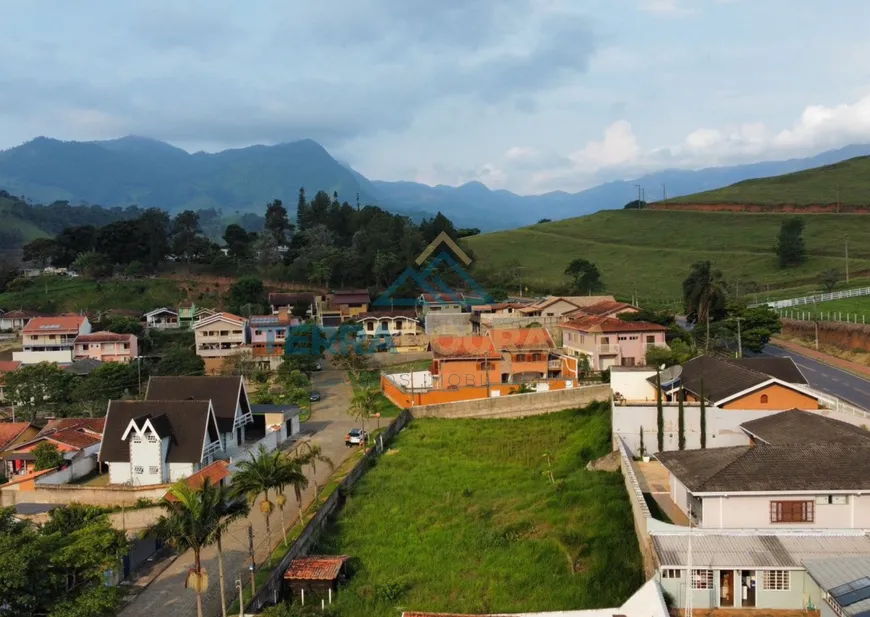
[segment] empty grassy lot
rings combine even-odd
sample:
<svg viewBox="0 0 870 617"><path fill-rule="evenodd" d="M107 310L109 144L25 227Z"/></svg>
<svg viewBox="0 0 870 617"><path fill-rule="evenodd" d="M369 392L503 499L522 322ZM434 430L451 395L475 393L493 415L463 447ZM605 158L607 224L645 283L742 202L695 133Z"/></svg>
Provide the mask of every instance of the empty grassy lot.
<svg viewBox="0 0 870 617"><path fill-rule="evenodd" d="M337 597L342 617L395 616L403 609L468 613L520 612L617 606L643 582L642 565L621 474L585 471L585 463L609 451L609 412L606 404L594 404L588 408L517 420L414 420L353 490L344 509L323 536L317 552L351 555L353 576ZM548 478L548 460L552 463L553 482Z"/></svg>

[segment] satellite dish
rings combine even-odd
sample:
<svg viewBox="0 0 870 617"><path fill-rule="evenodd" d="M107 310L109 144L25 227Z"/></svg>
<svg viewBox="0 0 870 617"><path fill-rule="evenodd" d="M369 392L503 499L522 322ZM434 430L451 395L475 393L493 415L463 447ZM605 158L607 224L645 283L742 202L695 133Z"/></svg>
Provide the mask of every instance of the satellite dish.
<svg viewBox="0 0 870 617"><path fill-rule="evenodd" d="M682 372L683 372L683 367L679 365L675 365L660 372L660 384L662 388L671 388L679 384Z"/></svg>

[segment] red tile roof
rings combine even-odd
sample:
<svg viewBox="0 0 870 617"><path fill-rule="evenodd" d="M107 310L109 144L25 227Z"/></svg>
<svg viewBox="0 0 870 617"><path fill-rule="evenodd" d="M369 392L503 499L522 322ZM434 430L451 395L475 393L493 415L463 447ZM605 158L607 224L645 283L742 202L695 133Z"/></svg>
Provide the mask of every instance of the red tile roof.
<svg viewBox="0 0 870 617"><path fill-rule="evenodd" d="M31 424L26 422L16 422L14 423L0 423L0 451L2 451L15 441Z"/></svg>
<svg viewBox="0 0 870 617"><path fill-rule="evenodd" d="M293 560L283 577L288 580L325 580L329 581L334 580L338 577L342 566L349 556L309 556Z"/></svg>
<svg viewBox="0 0 870 617"><path fill-rule="evenodd" d="M496 349L491 338L487 336L472 335L464 336L441 335L432 338L430 344L435 358L501 358L500 354Z"/></svg>
<svg viewBox="0 0 870 617"><path fill-rule="evenodd" d="M370 303L370 296L367 290L343 290L339 291L335 291L332 297L331 303L332 305L349 304L366 304Z"/></svg>
<svg viewBox="0 0 870 617"><path fill-rule="evenodd" d="M631 322L612 317L587 316L582 318L569 321L560 325L560 328L585 332L600 332L604 333L615 332L643 332L668 331L667 327L648 322L640 321Z"/></svg>
<svg viewBox="0 0 870 617"><path fill-rule="evenodd" d="M122 334L105 331L84 335L79 335L76 339L75 343L89 343L112 342L129 342L131 343L134 338L134 334Z"/></svg>
<svg viewBox="0 0 870 617"><path fill-rule="evenodd" d="M26 324L21 332L35 334L67 333L77 333L86 318L82 316L64 315L66 316L40 317L35 317Z"/></svg>
<svg viewBox="0 0 870 617"><path fill-rule="evenodd" d="M502 351L529 350L547 350L555 348L555 344L552 339L548 331L544 328L519 328L517 329L493 329L488 334L492 339L497 350Z"/></svg>
<svg viewBox="0 0 870 617"><path fill-rule="evenodd" d="M82 430L102 435L105 424L105 417L101 418L78 418L70 417L50 420L40 432L41 435L56 431L73 429Z"/></svg>
<svg viewBox="0 0 870 617"><path fill-rule="evenodd" d="M212 485L216 485L226 478L230 476L229 465L227 461L218 460L200 470L184 479L185 484L191 488L197 490L208 480ZM168 491L163 497L169 501L174 501L177 499Z"/></svg>
<svg viewBox="0 0 870 617"><path fill-rule="evenodd" d="M448 303L465 302L465 296L460 293L454 293L446 292L444 293L427 294L429 293L420 294L424 302L431 303Z"/></svg>
<svg viewBox="0 0 870 617"><path fill-rule="evenodd" d="M606 315L611 315L620 312L634 310L638 310L638 308L628 303L608 300L605 300L586 307L581 308L576 312L580 317L584 314L597 316Z"/></svg>
<svg viewBox="0 0 870 617"><path fill-rule="evenodd" d="M14 310L6 313L2 315L2 318L7 319L20 319L25 318L44 317L49 315L41 313L30 311L18 310Z"/></svg>
<svg viewBox="0 0 870 617"><path fill-rule="evenodd" d="M42 436L42 438L57 442L79 449L83 449L98 444L102 440L101 436L97 436L75 429L70 429L53 432Z"/></svg>
<svg viewBox="0 0 870 617"><path fill-rule="evenodd" d="M0 361L0 373L5 373L12 372L18 369L21 365L21 361Z"/></svg>

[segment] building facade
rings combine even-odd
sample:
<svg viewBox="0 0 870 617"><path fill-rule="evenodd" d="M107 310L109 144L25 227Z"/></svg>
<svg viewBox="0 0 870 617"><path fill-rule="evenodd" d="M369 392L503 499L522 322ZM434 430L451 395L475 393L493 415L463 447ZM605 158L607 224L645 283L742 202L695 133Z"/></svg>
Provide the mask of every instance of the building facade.
<svg viewBox="0 0 870 617"><path fill-rule="evenodd" d="M121 334L109 332L99 332L90 334L78 336L75 341L74 350L74 359L81 359L88 358L104 362L117 362L128 363L134 361L138 356L138 338L133 334Z"/></svg>
<svg viewBox="0 0 870 617"><path fill-rule="evenodd" d="M91 334L91 324L85 316L71 316L39 317L31 319L21 331L22 352L13 352L13 360L26 364L34 364L42 362L65 363L72 363L76 338L81 335Z"/></svg>
<svg viewBox="0 0 870 617"><path fill-rule="evenodd" d="M223 312L204 319L193 325L197 355L204 358L219 358L226 357L239 352L240 348L248 343L248 332L247 319L229 313Z"/></svg>
<svg viewBox="0 0 870 617"><path fill-rule="evenodd" d="M667 347L665 336L667 331L667 327L647 322L630 322L611 317L584 317L579 319L568 321L559 326L562 332L562 346L566 352L577 357L586 357L592 370L599 371L608 369L614 366L641 366L646 364L646 352L654 347Z"/></svg>

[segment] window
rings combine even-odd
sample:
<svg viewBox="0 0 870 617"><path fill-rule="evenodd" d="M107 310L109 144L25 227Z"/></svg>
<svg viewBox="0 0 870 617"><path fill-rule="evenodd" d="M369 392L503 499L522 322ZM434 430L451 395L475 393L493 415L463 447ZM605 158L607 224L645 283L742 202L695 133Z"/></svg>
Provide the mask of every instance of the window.
<svg viewBox="0 0 870 617"><path fill-rule="evenodd" d="M527 361L527 357L526 354L517 354L514 359L518 362L522 362Z"/></svg>
<svg viewBox="0 0 870 617"><path fill-rule="evenodd" d="M129 350L129 344L127 343L123 343L123 349L125 350Z"/></svg>
<svg viewBox="0 0 870 617"><path fill-rule="evenodd" d="M790 572L786 570L770 570L768 571L764 571L763 580L763 590L780 591L790 591Z"/></svg>
<svg viewBox="0 0 870 617"><path fill-rule="evenodd" d="M676 569L662 569L662 579L682 579L683 575L682 570Z"/></svg>
<svg viewBox="0 0 870 617"><path fill-rule="evenodd" d="M369 321L367 322L366 323L366 329L369 331L373 331L374 329L374 322Z"/></svg>
<svg viewBox="0 0 870 617"><path fill-rule="evenodd" d="M225 330L221 330L223 331L220 331L220 336L227 336L229 335L229 331Z"/></svg>
<svg viewBox="0 0 870 617"><path fill-rule="evenodd" d="M772 501L770 504L770 523L791 523L814 522L814 501Z"/></svg>
<svg viewBox="0 0 870 617"><path fill-rule="evenodd" d="M137 435L133 435L132 438L132 442L135 443L141 443L142 441L141 436Z"/></svg>
<svg viewBox="0 0 870 617"><path fill-rule="evenodd" d="M231 332L235 335L240 335L242 334L242 330L234 330Z"/></svg>
<svg viewBox="0 0 870 617"><path fill-rule="evenodd" d="M655 336L653 335L647 335L646 337L646 341L648 344L655 343Z"/></svg>
<svg viewBox="0 0 870 617"><path fill-rule="evenodd" d="M82 344L82 350L85 351L89 349L89 345L87 344Z"/></svg>
<svg viewBox="0 0 870 617"><path fill-rule="evenodd" d="M709 590L713 589L713 570L693 570L691 580L692 589L697 590Z"/></svg>
<svg viewBox="0 0 870 617"><path fill-rule="evenodd" d="M403 321L399 320L398 319L395 323L395 329L398 330L402 330L403 328Z"/></svg>
<svg viewBox="0 0 870 617"><path fill-rule="evenodd" d="M258 336L263 334L263 331L260 329L255 329L255 334L258 335Z"/></svg>
<svg viewBox="0 0 870 617"><path fill-rule="evenodd" d="M768 404L768 395L766 394L762 394L760 397L760 403L763 404Z"/></svg>
<svg viewBox="0 0 870 617"><path fill-rule="evenodd" d="M154 475L159 474L159 467L157 466L149 466L149 474L150 474Z"/></svg>
<svg viewBox="0 0 870 617"><path fill-rule="evenodd" d="M158 441L157 436L150 432L147 436L147 441L151 443L155 443Z"/></svg>
<svg viewBox="0 0 870 617"><path fill-rule="evenodd" d="M144 467L142 466L134 466L133 470L135 475L142 475L144 472Z"/></svg>
<svg viewBox="0 0 870 617"><path fill-rule="evenodd" d="M54 340L56 339L56 335L49 335L49 340Z"/></svg>

